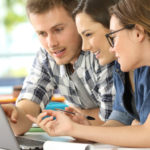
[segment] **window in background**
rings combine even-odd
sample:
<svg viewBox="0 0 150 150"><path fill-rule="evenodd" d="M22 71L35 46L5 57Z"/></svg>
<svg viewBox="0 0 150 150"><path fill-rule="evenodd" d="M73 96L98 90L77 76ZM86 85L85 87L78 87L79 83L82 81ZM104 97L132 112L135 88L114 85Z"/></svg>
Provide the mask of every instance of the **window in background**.
<svg viewBox="0 0 150 150"><path fill-rule="evenodd" d="M25 8L25 0L0 0L0 65L0 94L8 94L12 93L13 86L22 84L25 77L28 73L29 70L31 66L36 52L39 46L39 44L35 33L27 18Z"/></svg>

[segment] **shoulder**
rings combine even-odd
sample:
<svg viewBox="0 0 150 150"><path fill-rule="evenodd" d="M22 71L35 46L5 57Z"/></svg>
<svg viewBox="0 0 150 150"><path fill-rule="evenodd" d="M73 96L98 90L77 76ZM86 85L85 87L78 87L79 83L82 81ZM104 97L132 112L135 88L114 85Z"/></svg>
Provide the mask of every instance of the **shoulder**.
<svg viewBox="0 0 150 150"><path fill-rule="evenodd" d="M146 84L150 84L150 67L148 66L143 66L145 67L141 67L137 69L136 69L134 73L135 81L142 82L144 82Z"/></svg>
<svg viewBox="0 0 150 150"><path fill-rule="evenodd" d="M141 67L135 70L135 75L138 76L146 76L150 75L150 67L148 66L143 66L145 67Z"/></svg>

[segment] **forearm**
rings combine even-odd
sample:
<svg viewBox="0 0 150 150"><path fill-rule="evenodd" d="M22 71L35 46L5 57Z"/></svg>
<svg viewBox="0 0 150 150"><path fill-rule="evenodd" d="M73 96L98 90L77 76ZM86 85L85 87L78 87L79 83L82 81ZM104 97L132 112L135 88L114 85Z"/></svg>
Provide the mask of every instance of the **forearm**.
<svg viewBox="0 0 150 150"><path fill-rule="evenodd" d="M113 127L97 127L85 126L77 124L74 124L73 130L70 132L70 136L71 136L84 139L93 141L106 144L110 144L119 146L128 147L150 147L150 141L149 143L150 135L148 129L144 125L132 126Z"/></svg>
<svg viewBox="0 0 150 150"><path fill-rule="evenodd" d="M114 120L109 120L107 121L101 126L106 127L114 127L125 126L125 125L118 121Z"/></svg>
<svg viewBox="0 0 150 150"><path fill-rule="evenodd" d="M17 123L11 123L12 128L15 134L17 135L21 135L28 131L32 125L32 123L26 116L26 114L30 114L34 116L37 116L40 112L40 106L39 108L38 104L36 104L28 100L23 100L19 102L16 106L17 110L18 110L18 114Z"/></svg>
<svg viewBox="0 0 150 150"><path fill-rule="evenodd" d="M11 126L16 136L17 135L21 135L28 131L32 124L32 122L28 120L28 118L26 116L25 112L19 108L17 108L19 113L17 120L17 123L12 123L11 121Z"/></svg>

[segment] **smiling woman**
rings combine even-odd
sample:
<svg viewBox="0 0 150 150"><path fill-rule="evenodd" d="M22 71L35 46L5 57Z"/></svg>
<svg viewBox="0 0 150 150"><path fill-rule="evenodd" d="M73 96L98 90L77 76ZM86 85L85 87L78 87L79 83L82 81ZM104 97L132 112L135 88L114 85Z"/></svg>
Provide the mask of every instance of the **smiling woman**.
<svg viewBox="0 0 150 150"><path fill-rule="evenodd" d="M98 7L102 4L102 0L98 1L95 0L94 2L89 0L90 1L82 1L80 2L78 7L74 10L75 20L78 31L82 38L82 49L85 51L90 51L95 54L96 57L99 61L100 65L105 65L111 63L115 60L115 56L114 53L110 52L109 49L109 45L105 37L105 33L106 35L109 31L109 21L110 17L108 11L105 10L108 10L109 6L113 5L118 0L114 1L107 1L103 2L103 7Z"/></svg>

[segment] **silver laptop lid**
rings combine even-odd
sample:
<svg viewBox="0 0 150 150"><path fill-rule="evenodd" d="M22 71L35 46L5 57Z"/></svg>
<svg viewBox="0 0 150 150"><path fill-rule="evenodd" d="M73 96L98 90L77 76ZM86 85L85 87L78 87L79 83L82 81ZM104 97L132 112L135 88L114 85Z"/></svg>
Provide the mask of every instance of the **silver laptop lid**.
<svg viewBox="0 0 150 150"><path fill-rule="evenodd" d="M13 132L9 124L7 117L6 117L4 112L0 104L0 148L1 148L9 150L20 150L19 146L16 140L16 137L15 137Z"/></svg>

